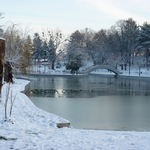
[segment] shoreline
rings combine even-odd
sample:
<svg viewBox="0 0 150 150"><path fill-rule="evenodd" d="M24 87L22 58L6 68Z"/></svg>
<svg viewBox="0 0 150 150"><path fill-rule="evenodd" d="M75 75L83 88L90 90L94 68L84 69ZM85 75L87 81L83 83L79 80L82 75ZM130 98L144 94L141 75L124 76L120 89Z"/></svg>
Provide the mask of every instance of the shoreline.
<svg viewBox="0 0 150 150"><path fill-rule="evenodd" d="M31 76L32 78L32 76L37 77L55 77L53 76L60 77L86 77L92 75L94 75L103 77L107 77L122 78L130 79L141 80L150 80L150 76L143 75L142 77L142 75L140 76L134 74L134 75L121 74L116 76L115 74L101 73L97 74L99 73L93 73L88 75L82 74L73 75L71 74L28 74L24 75L20 73L19 74L15 74L15 77L21 79L27 79L23 77Z"/></svg>
<svg viewBox="0 0 150 150"><path fill-rule="evenodd" d="M64 120L66 120L61 122L56 122L56 127L59 128L66 127L70 127L70 123L71 125L70 121L60 116L57 116L63 119ZM23 79L24 80L29 81L29 82L24 85L24 89L19 92L22 93L26 95L27 91L28 92L30 88L30 81L29 80ZM29 97L27 95L28 99L32 102L30 103L33 103L34 106L35 104L31 101ZM35 106L36 107L39 109L40 109L39 107ZM42 109L44 112L45 110ZM47 113L49 113L48 111ZM55 113L54 115L56 115ZM51 112L51 114L52 114L52 113Z"/></svg>

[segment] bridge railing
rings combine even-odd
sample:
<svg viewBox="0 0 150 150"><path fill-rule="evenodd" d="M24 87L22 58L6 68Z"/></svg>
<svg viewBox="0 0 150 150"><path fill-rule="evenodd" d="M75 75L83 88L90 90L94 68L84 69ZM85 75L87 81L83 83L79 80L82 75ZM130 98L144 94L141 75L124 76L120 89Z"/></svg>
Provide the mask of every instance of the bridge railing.
<svg viewBox="0 0 150 150"><path fill-rule="evenodd" d="M106 69L111 71L115 73L116 75L121 74L123 73L121 72L115 68L111 66L107 65L95 65L97 66L92 66L86 70L82 72L84 73L82 74L88 74L93 71L99 69Z"/></svg>

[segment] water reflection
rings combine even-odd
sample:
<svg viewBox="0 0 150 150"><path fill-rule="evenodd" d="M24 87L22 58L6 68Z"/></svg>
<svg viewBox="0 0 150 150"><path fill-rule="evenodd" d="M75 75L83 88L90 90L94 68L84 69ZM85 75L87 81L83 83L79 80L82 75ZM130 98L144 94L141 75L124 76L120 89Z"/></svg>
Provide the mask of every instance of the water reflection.
<svg viewBox="0 0 150 150"><path fill-rule="evenodd" d="M62 89L64 90L60 89L33 89L29 91L28 91L27 95L31 97L31 96L34 97L57 97L55 98L59 97L74 98L78 97L79 98L90 98L94 97L93 98L98 96L113 95L126 95L139 96L141 95L150 96L150 92L144 91L136 91L132 90L132 92L130 88L127 90L122 91L120 90L107 90L109 91L104 90L98 91L100 90L72 90Z"/></svg>
<svg viewBox="0 0 150 150"><path fill-rule="evenodd" d="M52 113L56 114L69 120L72 126L76 128L104 129L115 130L139 130L150 131L150 115L150 82L142 80L134 80L115 78L108 77L108 78L98 76L80 77L56 77L52 76L54 77L44 78L40 77L36 78L33 77L31 83L31 88L28 95L34 104L42 109Z"/></svg>
<svg viewBox="0 0 150 150"><path fill-rule="evenodd" d="M150 82L148 81L133 80L125 79L113 78L109 77L107 78L96 76L90 76L88 77L74 77L76 78L68 77L58 77L42 78L38 78L34 79L31 83L31 89L28 93L27 92L28 96L49 97L62 98L60 97L77 98L93 98L98 96L113 95L133 95L137 96L141 95L149 96L150 94Z"/></svg>

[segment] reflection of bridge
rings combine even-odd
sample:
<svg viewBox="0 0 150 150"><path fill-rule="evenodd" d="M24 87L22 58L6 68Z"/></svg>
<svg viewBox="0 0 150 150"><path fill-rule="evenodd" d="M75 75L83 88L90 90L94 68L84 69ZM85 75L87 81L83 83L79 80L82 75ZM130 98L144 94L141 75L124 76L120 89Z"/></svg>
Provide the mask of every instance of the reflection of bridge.
<svg viewBox="0 0 150 150"><path fill-rule="evenodd" d="M113 67L108 65L95 65L97 66L92 66L83 72L83 74L87 75L91 73L89 72L91 72L98 69L107 69L115 73L116 75L121 74L123 73L119 71Z"/></svg>

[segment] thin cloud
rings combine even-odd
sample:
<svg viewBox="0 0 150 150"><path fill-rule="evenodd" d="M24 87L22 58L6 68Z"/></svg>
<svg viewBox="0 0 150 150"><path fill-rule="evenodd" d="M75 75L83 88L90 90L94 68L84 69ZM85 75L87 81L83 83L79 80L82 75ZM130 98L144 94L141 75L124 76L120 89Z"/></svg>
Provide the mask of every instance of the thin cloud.
<svg viewBox="0 0 150 150"><path fill-rule="evenodd" d="M146 21L148 21L149 18L146 17L146 14L144 17L141 12L139 16L139 14L136 14L136 12L132 12L131 6L133 8L134 8L134 0L132 0L124 2L125 3L121 5L120 6L121 2L117 0L114 1L110 0L79 0L77 1L83 4L83 2L85 6L91 9L92 9L96 10L95 9L101 13L102 13L110 17L116 19L114 18L119 19L123 19L132 18L140 23L142 23ZM147 8L143 5L142 4L142 8ZM129 6L130 6L127 10L127 4ZM136 5L137 7L137 3L136 1ZM138 10L140 11L144 10L142 9L142 10ZM143 14L145 14L144 11ZM140 1L142 0L138 0ZM140 7L138 8L140 9ZM130 12L129 10L130 9Z"/></svg>

